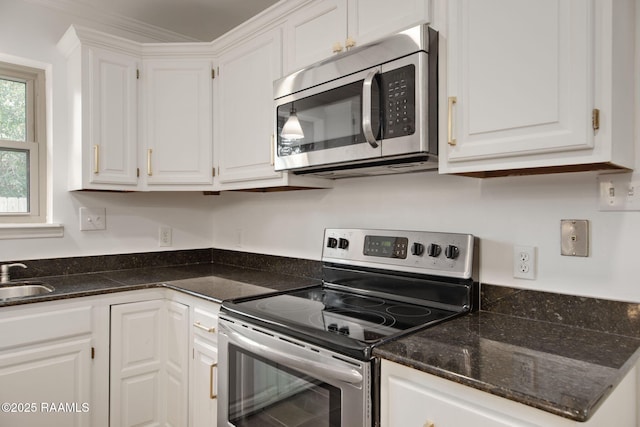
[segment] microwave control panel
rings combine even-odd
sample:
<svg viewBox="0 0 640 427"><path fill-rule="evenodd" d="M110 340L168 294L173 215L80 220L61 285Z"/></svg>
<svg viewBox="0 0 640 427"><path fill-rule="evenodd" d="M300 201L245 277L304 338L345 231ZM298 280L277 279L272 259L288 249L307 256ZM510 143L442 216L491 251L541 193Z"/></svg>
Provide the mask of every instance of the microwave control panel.
<svg viewBox="0 0 640 427"><path fill-rule="evenodd" d="M414 65L408 65L403 67L383 73L381 76L380 87L382 100L383 112L382 117L386 118L382 126L383 139L405 136L413 134L416 128L415 121L415 81L416 71Z"/></svg>

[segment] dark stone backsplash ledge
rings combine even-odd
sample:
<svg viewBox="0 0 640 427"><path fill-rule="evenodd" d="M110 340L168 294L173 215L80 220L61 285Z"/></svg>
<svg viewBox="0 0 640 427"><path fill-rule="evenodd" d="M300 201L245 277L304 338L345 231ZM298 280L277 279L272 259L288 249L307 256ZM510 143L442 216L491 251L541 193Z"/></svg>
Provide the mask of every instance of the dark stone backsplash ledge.
<svg viewBox="0 0 640 427"><path fill-rule="evenodd" d="M640 338L640 303L633 303L568 295L483 284L481 288L481 299L480 306L482 311L545 322L560 324L573 327L629 337Z"/></svg>
<svg viewBox="0 0 640 427"><path fill-rule="evenodd" d="M11 269L11 279L16 280L40 277L61 276L80 274L95 273L143 268L182 266L214 263L301 277L317 279L321 279L321 262L317 261L270 255L233 251L211 248L198 249L106 255L44 259L23 261L19 260L0 262L0 264L8 264L14 262L20 262L27 265L27 269L17 268Z"/></svg>

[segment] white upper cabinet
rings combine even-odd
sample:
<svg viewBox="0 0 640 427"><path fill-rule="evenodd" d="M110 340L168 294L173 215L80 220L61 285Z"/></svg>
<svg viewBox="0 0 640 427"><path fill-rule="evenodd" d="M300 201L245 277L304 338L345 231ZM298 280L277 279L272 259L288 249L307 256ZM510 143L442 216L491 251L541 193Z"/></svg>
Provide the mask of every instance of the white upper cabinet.
<svg viewBox="0 0 640 427"><path fill-rule="evenodd" d="M238 43L233 43L221 55L218 61L219 74L215 81L215 130L214 143L218 174L216 176L216 189L223 190L281 189L314 188L324 188L332 186L332 181L313 177L302 177L286 172L274 171L274 143L275 121L273 87L273 82L282 76L282 28L276 27L262 32L255 31L250 38Z"/></svg>
<svg viewBox="0 0 640 427"><path fill-rule="evenodd" d="M633 44L628 41L613 42L634 27L630 1L582 0L557 1L553 0L480 0L452 0L440 4L446 12L446 26L441 28L440 87L440 172L487 176L508 174L514 171L563 171L599 169L615 167L632 167L633 152L632 123L633 100L631 91L620 89L632 83Z"/></svg>
<svg viewBox="0 0 640 427"><path fill-rule="evenodd" d="M213 126L212 61L208 59L172 58L152 58L144 60L141 78L144 87L142 112L143 122L143 154L145 161L144 173L146 182L150 189L189 189L200 189L213 185Z"/></svg>
<svg viewBox="0 0 640 427"><path fill-rule="evenodd" d="M286 56L286 73L293 71L354 47L365 44L414 25L429 22L430 0L322 0L313 2L288 17L285 24Z"/></svg>
<svg viewBox="0 0 640 427"><path fill-rule="evenodd" d="M219 181L222 185L240 181L281 178L282 173L274 171L273 162L273 146L272 137L274 130L273 117L273 81L282 76L282 44L281 31L279 28L260 35L222 55L219 61L219 77L216 81L216 114L217 134L216 143L219 168Z"/></svg>
<svg viewBox="0 0 640 427"><path fill-rule="evenodd" d="M138 185L137 170L138 111L137 82L136 77L140 62L133 44L128 45L120 40L108 48L97 40L95 32L71 27L58 44L68 57L67 82L71 98L69 102L70 161L69 186L71 190L87 189L106 190L136 190ZM83 38L82 44L79 37Z"/></svg>
<svg viewBox="0 0 640 427"><path fill-rule="evenodd" d="M382 38L396 32L416 25L430 23L431 0L348 0L348 36L358 45L363 45Z"/></svg>

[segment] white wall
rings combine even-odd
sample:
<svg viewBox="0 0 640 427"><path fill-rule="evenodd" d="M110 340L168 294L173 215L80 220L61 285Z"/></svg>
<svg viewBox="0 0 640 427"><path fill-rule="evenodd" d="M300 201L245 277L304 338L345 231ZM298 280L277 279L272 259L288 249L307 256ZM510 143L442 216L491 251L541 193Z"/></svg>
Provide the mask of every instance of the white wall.
<svg viewBox="0 0 640 427"><path fill-rule="evenodd" d="M446 231L470 233L481 239L481 282L573 294L640 302L640 289L636 267L640 261L640 250L637 245L640 234L640 212L598 212L596 173L589 173L488 179L484 180L426 173L385 177L348 179L337 181L334 189L258 194L223 194L214 208L216 226L214 240L216 247L315 259L321 257L322 235L324 227L357 227ZM591 227L591 252L588 258L560 256L560 219L588 219ZM535 246L538 252L537 278L534 282L512 278L512 248L513 244Z"/></svg>
<svg viewBox="0 0 640 427"><path fill-rule="evenodd" d="M171 249L211 247L213 226L211 220L211 208L216 201L215 197L204 196L200 193L118 193L66 192L67 174L67 141L69 137L67 122L66 66L65 59L57 50L56 44L70 24L96 25L28 2L9 0L0 0L0 53L44 64L51 68L51 107L49 111L52 121L49 154L53 177L50 183L52 190L52 220L65 226L64 238L8 240L0 240L0 261L18 260L132 252L143 252ZM78 210L80 206L105 207L107 215L107 229L102 231L79 232ZM158 248L158 228L160 224L171 226L173 230L173 246L169 248ZM147 42L137 34L118 33L112 28L101 28L97 24L98 29Z"/></svg>

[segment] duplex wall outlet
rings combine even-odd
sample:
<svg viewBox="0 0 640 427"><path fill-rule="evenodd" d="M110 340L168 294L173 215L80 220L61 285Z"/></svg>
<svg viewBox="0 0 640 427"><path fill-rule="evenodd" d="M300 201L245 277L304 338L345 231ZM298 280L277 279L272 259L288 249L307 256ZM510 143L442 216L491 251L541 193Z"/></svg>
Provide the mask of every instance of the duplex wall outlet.
<svg viewBox="0 0 640 427"><path fill-rule="evenodd" d="M536 252L535 247L527 246L514 246L513 261L513 277L518 278L531 280L535 280Z"/></svg>
<svg viewBox="0 0 640 427"><path fill-rule="evenodd" d="M159 229L159 246L163 247L167 247L172 245L172 231L171 227L167 226L160 226Z"/></svg>
<svg viewBox="0 0 640 427"><path fill-rule="evenodd" d="M82 207L79 209L80 223L80 231L106 230L106 208L92 208Z"/></svg>

